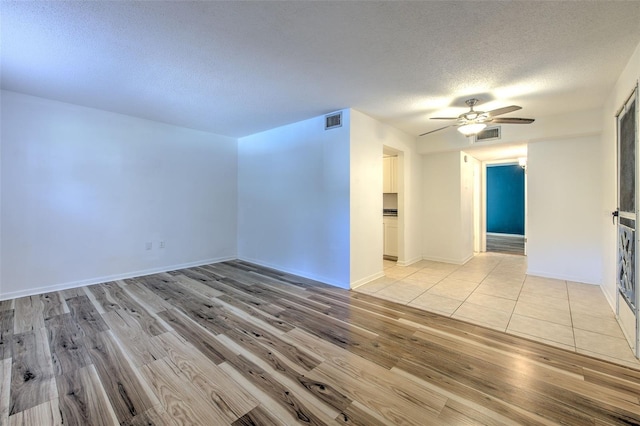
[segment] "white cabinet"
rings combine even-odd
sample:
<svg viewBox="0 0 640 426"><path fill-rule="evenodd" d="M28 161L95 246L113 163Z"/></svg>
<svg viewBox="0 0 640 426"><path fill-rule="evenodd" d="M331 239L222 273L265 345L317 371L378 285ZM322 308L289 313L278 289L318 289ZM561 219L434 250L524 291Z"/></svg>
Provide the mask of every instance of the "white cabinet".
<svg viewBox="0 0 640 426"><path fill-rule="evenodd" d="M398 193L397 184L397 157L383 157L383 193Z"/></svg>
<svg viewBox="0 0 640 426"><path fill-rule="evenodd" d="M383 216L384 242L384 256L389 256L398 257L398 218L394 216Z"/></svg>

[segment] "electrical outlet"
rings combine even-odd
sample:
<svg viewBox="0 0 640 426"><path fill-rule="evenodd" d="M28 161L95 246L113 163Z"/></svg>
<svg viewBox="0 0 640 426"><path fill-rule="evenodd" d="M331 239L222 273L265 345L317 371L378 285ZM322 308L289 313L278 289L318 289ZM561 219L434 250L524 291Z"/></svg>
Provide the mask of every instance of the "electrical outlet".
<svg viewBox="0 0 640 426"><path fill-rule="evenodd" d="M146 250L151 250L152 248L152 242L146 242L146 246L145 244Z"/></svg>
<svg viewBox="0 0 640 426"><path fill-rule="evenodd" d="M159 248L161 249L165 248L165 243L164 241L160 241L159 244Z"/></svg>

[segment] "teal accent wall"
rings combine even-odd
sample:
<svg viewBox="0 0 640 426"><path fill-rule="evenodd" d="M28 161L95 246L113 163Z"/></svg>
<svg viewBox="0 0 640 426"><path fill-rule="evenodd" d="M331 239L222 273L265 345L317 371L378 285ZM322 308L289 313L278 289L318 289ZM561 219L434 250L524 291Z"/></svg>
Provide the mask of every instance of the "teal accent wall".
<svg viewBox="0 0 640 426"><path fill-rule="evenodd" d="M518 165L497 165L487 167L487 232L509 234L524 235L525 197L524 185L525 173L524 169Z"/></svg>

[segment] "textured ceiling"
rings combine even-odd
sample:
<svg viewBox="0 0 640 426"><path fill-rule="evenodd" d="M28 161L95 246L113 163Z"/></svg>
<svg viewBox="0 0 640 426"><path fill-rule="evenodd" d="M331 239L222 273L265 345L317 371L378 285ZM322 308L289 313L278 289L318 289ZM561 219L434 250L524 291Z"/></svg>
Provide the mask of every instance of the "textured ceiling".
<svg viewBox="0 0 640 426"><path fill-rule="evenodd" d="M428 116L462 113L465 98L479 95L487 109L513 104L521 105L523 109L509 116L534 117L599 107L640 40L640 2L323 2L219 2L15 2L1 1L1 88L236 137L247 135L347 107L354 108L415 135L443 126Z"/></svg>

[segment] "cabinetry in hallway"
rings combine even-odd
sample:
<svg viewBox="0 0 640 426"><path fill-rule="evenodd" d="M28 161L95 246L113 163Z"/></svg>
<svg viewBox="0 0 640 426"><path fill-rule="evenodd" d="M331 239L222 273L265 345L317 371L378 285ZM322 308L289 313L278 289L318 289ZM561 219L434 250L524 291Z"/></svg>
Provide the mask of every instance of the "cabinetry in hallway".
<svg viewBox="0 0 640 426"><path fill-rule="evenodd" d="M384 256L387 257L397 258L398 254L398 218L394 216L383 216L383 224L384 246Z"/></svg>
<svg viewBox="0 0 640 426"><path fill-rule="evenodd" d="M383 157L383 193L398 193L398 188L397 169L398 157L396 156L390 156L386 157Z"/></svg>

